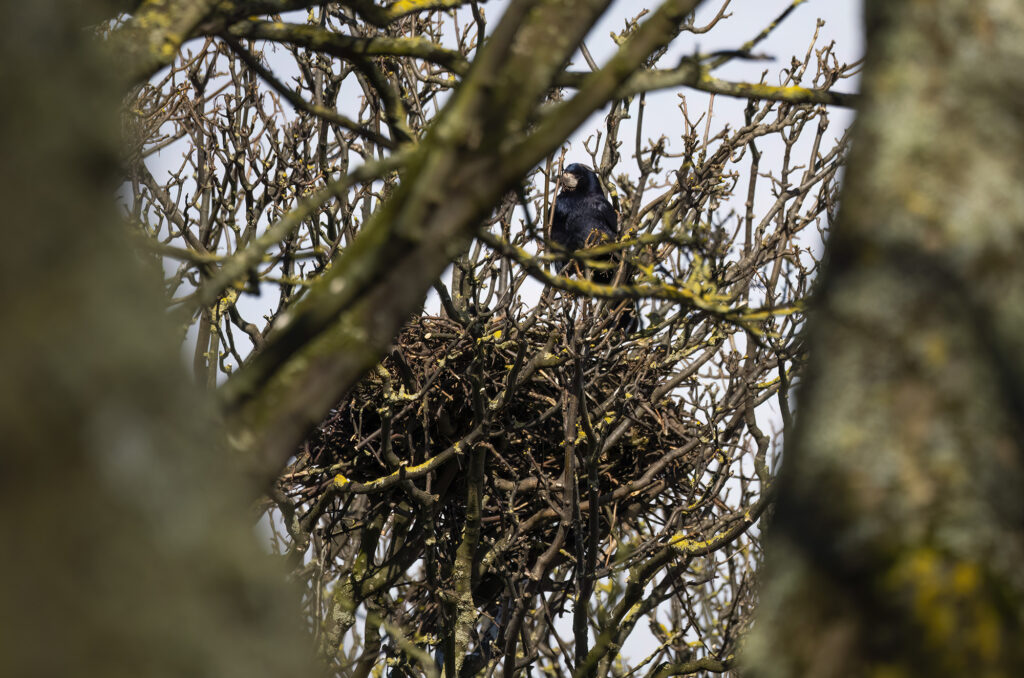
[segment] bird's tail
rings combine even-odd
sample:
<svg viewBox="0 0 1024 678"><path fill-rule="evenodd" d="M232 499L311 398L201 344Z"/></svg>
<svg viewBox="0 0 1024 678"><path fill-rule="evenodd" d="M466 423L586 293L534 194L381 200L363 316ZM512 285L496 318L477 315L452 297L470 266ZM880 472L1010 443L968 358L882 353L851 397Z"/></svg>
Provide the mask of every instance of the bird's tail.
<svg viewBox="0 0 1024 678"><path fill-rule="evenodd" d="M632 299L627 299L619 302L614 306L612 312L616 316L615 327L621 331L629 333L635 332L639 327L640 310L638 300Z"/></svg>

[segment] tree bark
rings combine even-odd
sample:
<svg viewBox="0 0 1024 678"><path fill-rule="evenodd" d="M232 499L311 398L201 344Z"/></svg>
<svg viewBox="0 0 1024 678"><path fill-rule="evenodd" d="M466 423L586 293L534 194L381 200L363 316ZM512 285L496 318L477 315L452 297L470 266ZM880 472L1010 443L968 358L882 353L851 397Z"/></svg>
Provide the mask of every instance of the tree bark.
<svg viewBox="0 0 1024 678"><path fill-rule="evenodd" d="M97 53L87 26L100 20L110 4L45 2L5 2L9 33L0 44L0 86L7 102L0 110L0 187L5 213L0 223L6 244L0 276L4 331L0 332L0 428L3 432L0 477L0 676L248 676L316 675L294 591L286 590L283 573L257 546L239 477L224 464L227 457L212 441L223 439L209 417L215 406L189 385L181 360L177 331L163 311L158 272L142 266L109 202L117 181L117 68Z"/></svg>
<svg viewBox="0 0 1024 678"><path fill-rule="evenodd" d="M1024 5L996 0L898 3L873 0L867 3L868 48L864 99L838 225L829 242L830 258L810 330L811 367L800 393L797 431L787 446L777 510L769 532L767 571L758 623L745 658L751 676L961 675L1007 676L1024 674L1024 534L1024 442L1024 266Z"/></svg>

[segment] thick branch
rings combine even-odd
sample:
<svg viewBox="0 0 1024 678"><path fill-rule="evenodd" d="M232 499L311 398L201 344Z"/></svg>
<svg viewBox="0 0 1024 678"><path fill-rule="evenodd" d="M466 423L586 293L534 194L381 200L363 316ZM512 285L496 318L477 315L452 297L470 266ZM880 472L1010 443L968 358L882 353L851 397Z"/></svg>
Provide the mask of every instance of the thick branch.
<svg viewBox="0 0 1024 678"><path fill-rule="evenodd" d="M353 8L363 19L376 26L383 27L405 16L416 13L433 10L453 9L468 4L468 0L406 0L393 3L383 9L373 0L347 0L343 4Z"/></svg>
<svg viewBox="0 0 1024 678"><path fill-rule="evenodd" d="M616 97L625 98L642 92L681 87L687 87L705 92L741 98L758 99L799 104L823 104L854 108L857 104L859 95L848 93L792 86L784 87L757 83L733 82L716 78L708 74L706 66L692 61L685 61L674 69L641 71L629 78L616 92ZM558 80L561 86L579 88L589 74L584 72L567 72Z"/></svg>
<svg viewBox="0 0 1024 678"><path fill-rule="evenodd" d="M674 676L690 675L702 671L706 671L718 673L729 671L732 667L734 663L730 660L723 660L712 657L703 657L703 658L681 663L667 663L660 665L653 675L653 678L667 678Z"/></svg>
<svg viewBox="0 0 1024 678"><path fill-rule="evenodd" d="M131 84L144 81L159 69L172 63L178 55L181 45L194 34L196 28L217 4L219 0L146 0L139 7L132 18L110 38L109 43L116 55L116 63L121 65L123 75Z"/></svg>
<svg viewBox="0 0 1024 678"><path fill-rule="evenodd" d="M468 62L459 52L447 49L425 38L355 37L326 30L313 25L249 20L235 23L227 28L227 33L236 38L245 38L253 40L266 40L303 47L344 59L379 56L411 57L440 65L457 74L464 74L468 67Z"/></svg>
<svg viewBox="0 0 1024 678"><path fill-rule="evenodd" d="M553 274L544 269L539 260L524 250L486 232L481 232L477 235L492 248L513 259L527 270L532 277L553 287L595 298L616 299L661 299L679 303L744 326L759 322L770 316L788 315L803 310L797 306L751 309L743 307L731 307L729 298L694 287L658 282L631 284L607 285Z"/></svg>

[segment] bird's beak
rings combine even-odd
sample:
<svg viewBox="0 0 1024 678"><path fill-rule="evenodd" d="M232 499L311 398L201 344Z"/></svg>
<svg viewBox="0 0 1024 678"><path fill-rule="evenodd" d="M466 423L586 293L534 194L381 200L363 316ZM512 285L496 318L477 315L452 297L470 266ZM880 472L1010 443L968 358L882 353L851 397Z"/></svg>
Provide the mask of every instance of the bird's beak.
<svg viewBox="0 0 1024 678"><path fill-rule="evenodd" d="M579 179L575 174L568 172L564 172L561 176L561 182L562 186L569 190L573 190L577 186Z"/></svg>

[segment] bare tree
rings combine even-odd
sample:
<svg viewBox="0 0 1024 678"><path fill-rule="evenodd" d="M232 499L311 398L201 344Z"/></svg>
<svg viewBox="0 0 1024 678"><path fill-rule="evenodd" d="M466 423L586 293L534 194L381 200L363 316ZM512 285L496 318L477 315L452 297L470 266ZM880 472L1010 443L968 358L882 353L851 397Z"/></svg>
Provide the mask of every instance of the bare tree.
<svg viewBox="0 0 1024 678"><path fill-rule="evenodd" d="M392 675L530 674L534 669L579 675L676 674L727 670L752 614L755 571L761 556L756 524L768 504L777 449L791 420L789 393L803 366L802 311L816 273L823 231L837 206L837 175L847 148L845 132L830 129L826 105L851 103L831 88L855 71L812 35L804 52L757 83L725 83L713 74L731 60L758 58L758 45L797 3L757 36L735 36L736 50L686 57L674 68L657 67L673 38L723 29L729 2L705 25L694 24L693 2L670 3L628 21L617 38L621 50L600 67L580 41L604 6L512 3L494 28L476 2L378 6L367 3L317 3L297 22L236 11L208 14L193 30L201 36L162 74L136 88L128 104L130 216L163 266L171 307L195 338L192 363L197 381L220 391L233 441L251 474L271 487L264 506L279 549L306 588L306 609L322 655L339 675L368 675L387 664ZM607 102L605 121L575 152L596 170L619 215L620 239L576 254L560 252L546 239L568 136L584 118ZM679 96L677 136L650 138L646 91L683 85L704 93ZM181 166L155 177L145 159L168 148L183 148ZM741 121L714 115L715 96L746 98ZM621 330L621 299L636 300L644 321L636 333ZM622 653L638 624L652 640L647 651ZM620 271L611 285L594 282L589 270L612 266ZM421 312L426 287L433 287L440 315ZM112 35L129 34L141 20L138 14ZM587 71L566 65L578 48Z"/></svg>

